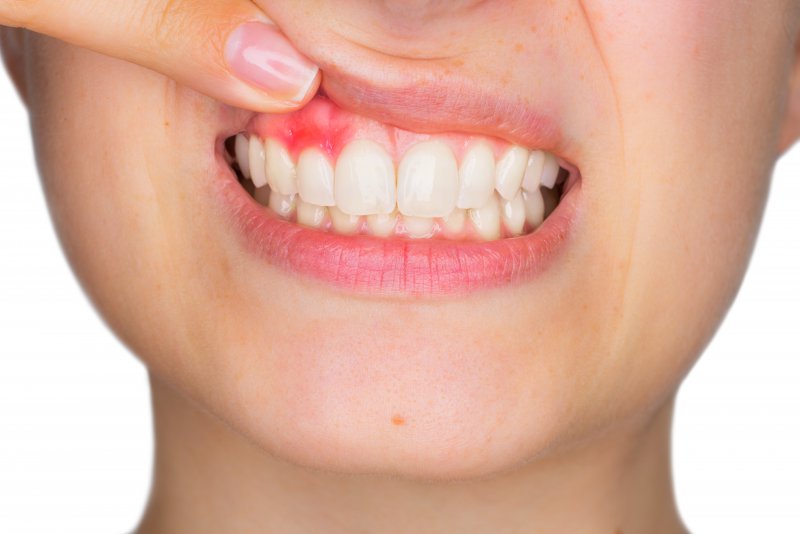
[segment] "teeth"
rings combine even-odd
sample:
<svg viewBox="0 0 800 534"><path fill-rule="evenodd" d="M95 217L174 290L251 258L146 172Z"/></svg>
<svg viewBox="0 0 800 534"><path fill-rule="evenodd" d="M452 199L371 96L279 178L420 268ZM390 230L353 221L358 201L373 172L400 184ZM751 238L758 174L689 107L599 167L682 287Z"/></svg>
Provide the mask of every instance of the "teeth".
<svg viewBox="0 0 800 534"><path fill-rule="evenodd" d="M522 197L522 193L518 193L512 200L503 200L501 203L502 219L506 229L513 235L521 235L526 220L525 203Z"/></svg>
<svg viewBox="0 0 800 534"><path fill-rule="evenodd" d="M269 196L269 208L274 212L286 220L291 216L295 209L295 195L284 195L272 190Z"/></svg>
<svg viewBox="0 0 800 534"><path fill-rule="evenodd" d="M495 180L495 188L502 197L507 200L511 200L515 196L521 185L528 161L530 152L525 148L518 146L511 146L497 164Z"/></svg>
<svg viewBox="0 0 800 534"><path fill-rule="evenodd" d="M525 215L527 222L534 227L538 227L544 221L545 205L544 200L540 191L538 189L535 191L523 191L522 196L525 206Z"/></svg>
<svg viewBox="0 0 800 534"><path fill-rule="evenodd" d="M293 195L297 193L296 172L295 166L286 148L278 141L274 139L267 139L265 144L266 160L266 175L272 191L277 192L283 195Z"/></svg>
<svg viewBox="0 0 800 534"><path fill-rule="evenodd" d="M251 179L256 188L261 188L267 184L267 178L265 172L265 154L264 145L256 136L252 136L249 141L248 154L248 160L249 170L251 174Z"/></svg>
<svg viewBox="0 0 800 534"><path fill-rule="evenodd" d="M462 209L456 208L448 215L442 218L445 230L452 235L457 235L462 233L466 218L466 211Z"/></svg>
<svg viewBox="0 0 800 534"><path fill-rule="evenodd" d="M249 152L249 140L244 134L238 134L235 138L235 155L240 171L245 178L250 179Z"/></svg>
<svg viewBox="0 0 800 534"><path fill-rule="evenodd" d="M416 238L427 238L432 236L434 232L434 222L432 218L426 217L421 217L405 216L403 219L404 225L409 237Z"/></svg>
<svg viewBox="0 0 800 534"><path fill-rule="evenodd" d="M529 191L534 191L538 190L545 161L545 153L541 151L532 151L528 160L522 183L522 189Z"/></svg>
<svg viewBox="0 0 800 534"><path fill-rule="evenodd" d="M319 228L323 225L327 211L325 207L307 202L301 199L297 199L296 211L297 209L297 223L314 228Z"/></svg>
<svg viewBox="0 0 800 534"><path fill-rule="evenodd" d="M387 237L393 234L397 223L397 213L392 213L390 214L375 214L367 216L367 224L370 231L373 235L381 237Z"/></svg>
<svg viewBox="0 0 800 534"><path fill-rule="evenodd" d="M469 216L475 229L481 238L488 240L499 239L500 235L500 220L501 216L500 209L500 203L497 195L493 195L485 205L480 208L469 210Z"/></svg>
<svg viewBox="0 0 800 534"><path fill-rule="evenodd" d="M332 225L335 231L341 234L355 234L358 230L360 220L360 216L345 213L336 206L331 206L329 210Z"/></svg>
<svg viewBox="0 0 800 534"><path fill-rule="evenodd" d="M326 155L316 148L310 148L303 151L298 159L297 168L297 188L300 196L305 202L314 204L318 206L331 206L335 204L334 193L334 170Z"/></svg>
<svg viewBox="0 0 800 534"><path fill-rule="evenodd" d="M426 141L416 145L407 152L401 161L398 172L398 208L403 215L417 217L441 217L450 213L456 205L459 185L458 167L454 154L447 145L440 141Z"/></svg>
<svg viewBox="0 0 800 534"><path fill-rule="evenodd" d="M491 147L485 141L472 145L465 154L459 170L459 191L457 203L457 207L462 209L473 208L478 208L486 204L494 189L495 163L494 155Z"/></svg>
<svg viewBox="0 0 800 534"><path fill-rule="evenodd" d="M545 188L551 189L555 186L558 176L560 168L556 157L550 153L546 153L544 160L544 167L542 171L540 182Z"/></svg>
<svg viewBox="0 0 800 534"><path fill-rule="evenodd" d="M336 165L335 176L335 198L337 207L345 213L356 215L366 215L382 213L390 213L394 210L396 201L396 191L394 167L391 157L381 146L371 141L357 140L348 144L340 154Z"/></svg>

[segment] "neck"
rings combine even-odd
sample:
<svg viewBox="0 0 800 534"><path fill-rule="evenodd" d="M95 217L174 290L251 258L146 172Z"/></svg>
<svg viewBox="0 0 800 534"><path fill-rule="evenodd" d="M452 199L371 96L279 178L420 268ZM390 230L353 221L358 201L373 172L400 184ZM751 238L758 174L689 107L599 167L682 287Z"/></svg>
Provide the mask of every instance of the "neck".
<svg viewBox="0 0 800 534"><path fill-rule="evenodd" d="M157 380L151 379L156 439L155 475L150 501L139 529L140 533L213 531L302 533L313 532L421 532L527 532L636 533L671 534L686 533L676 510L672 487L670 453L670 431L674 397L664 404L646 423L608 433L555 458L542 459L496 477L465 482L430 483L370 475L345 475L312 470L284 462L265 452Z"/></svg>

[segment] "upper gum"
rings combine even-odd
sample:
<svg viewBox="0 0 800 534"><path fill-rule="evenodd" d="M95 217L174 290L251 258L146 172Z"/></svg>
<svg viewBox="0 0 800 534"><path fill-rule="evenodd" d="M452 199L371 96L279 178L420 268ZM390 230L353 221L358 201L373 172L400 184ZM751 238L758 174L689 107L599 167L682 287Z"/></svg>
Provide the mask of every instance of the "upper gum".
<svg viewBox="0 0 800 534"><path fill-rule="evenodd" d="M342 109L324 96L317 96L305 107L292 113L280 115L268 114L260 114L254 117L247 129L248 134L255 135L263 140L270 138L279 140L285 145L295 162L302 151L308 148L319 148L335 161L344 147L352 140L367 139L375 142L384 148L393 160L398 163L410 148L420 142L433 139L441 141L450 147L459 162L471 144L480 141L487 143L493 150L495 158L499 159L513 144L498 138L474 134L452 133L442 133L430 134L413 132L379 122Z"/></svg>

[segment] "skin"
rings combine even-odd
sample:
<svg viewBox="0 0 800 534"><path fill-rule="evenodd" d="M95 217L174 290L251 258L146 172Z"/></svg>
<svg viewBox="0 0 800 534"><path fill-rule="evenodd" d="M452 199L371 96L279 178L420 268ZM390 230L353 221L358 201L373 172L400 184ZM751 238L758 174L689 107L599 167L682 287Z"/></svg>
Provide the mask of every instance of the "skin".
<svg viewBox="0 0 800 534"><path fill-rule="evenodd" d="M310 1L256 1L303 52L322 67L324 88L343 107L436 130L443 120L413 112L415 101L401 93L391 109L359 104L347 83L383 74L387 90L443 72L481 87L487 94L535 103L557 102L565 153L582 171L582 207L565 253L542 275L526 284L457 298L412 301L355 297L274 269L245 253L208 192L215 182L213 145L220 132L241 130L249 115L146 69L33 34L24 35L8 60L28 105L45 192L63 247L81 282L112 329L149 366L152 380L157 443L154 489L140 532L338 532L685 532L674 503L669 465L670 422L675 391L717 328L741 284L761 219L774 161L798 137L798 2L769 2L596 0L551 2Z"/></svg>

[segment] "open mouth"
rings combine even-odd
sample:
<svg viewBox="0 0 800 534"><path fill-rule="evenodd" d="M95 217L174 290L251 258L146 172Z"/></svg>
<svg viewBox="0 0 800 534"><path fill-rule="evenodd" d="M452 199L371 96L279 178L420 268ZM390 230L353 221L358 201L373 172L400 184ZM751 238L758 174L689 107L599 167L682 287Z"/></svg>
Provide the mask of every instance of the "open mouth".
<svg viewBox="0 0 800 534"><path fill-rule="evenodd" d="M237 177L239 193L247 193L245 226L258 250L273 262L351 289L383 293L447 293L507 283L543 268L556 242L563 241L573 213L565 199L580 186L579 169L549 152L513 144L494 137L458 133L423 134L407 131L343 110L321 94L302 110L286 115L257 115L243 131L225 141L226 159Z"/></svg>

